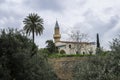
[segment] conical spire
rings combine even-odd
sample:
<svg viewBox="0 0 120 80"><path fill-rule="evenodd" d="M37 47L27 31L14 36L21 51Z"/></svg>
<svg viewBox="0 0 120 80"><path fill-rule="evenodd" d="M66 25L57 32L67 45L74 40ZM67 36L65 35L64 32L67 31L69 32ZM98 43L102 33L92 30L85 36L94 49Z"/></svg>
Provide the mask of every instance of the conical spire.
<svg viewBox="0 0 120 80"><path fill-rule="evenodd" d="M59 25L57 19L56 21L55 28L59 28Z"/></svg>

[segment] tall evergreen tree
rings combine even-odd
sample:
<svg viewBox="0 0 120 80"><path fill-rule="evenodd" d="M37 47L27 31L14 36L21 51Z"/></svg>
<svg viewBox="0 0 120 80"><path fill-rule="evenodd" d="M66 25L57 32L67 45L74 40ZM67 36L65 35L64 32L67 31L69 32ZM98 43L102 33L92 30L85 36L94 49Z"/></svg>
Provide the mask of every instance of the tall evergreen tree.
<svg viewBox="0 0 120 80"><path fill-rule="evenodd" d="M98 32L97 35L97 48L100 48L99 36Z"/></svg>
<svg viewBox="0 0 120 80"><path fill-rule="evenodd" d="M99 39L99 34L97 32L96 40L97 38L96 42L97 42L96 50L96 54L100 54L102 50L101 49Z"/></svg>

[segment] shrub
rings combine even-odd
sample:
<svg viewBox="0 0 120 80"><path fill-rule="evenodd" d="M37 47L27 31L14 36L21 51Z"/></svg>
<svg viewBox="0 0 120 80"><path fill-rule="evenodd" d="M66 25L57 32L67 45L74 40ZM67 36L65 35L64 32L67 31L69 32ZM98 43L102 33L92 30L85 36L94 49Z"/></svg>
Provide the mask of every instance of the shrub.
<svg viewBox="0 0 120 80"><path fill-rule="evenodd" d="M107 52L108 54L103 55L105 56L98 55L94 56L90 56L87 60L84 60L74 65L75 66L73 72L74 70L74 74L75 73L73 77L74 79L75 80L120 80L120 71L119 73L120 69L120 38L116 38L116 40L115 38L111 44L111 48L112 50L111 52Z"/></svg>
<svg viewBox="0 0 120 80"><path fill-rule="evenodd" d="M44 57L45 56L38 55L37 56L35 55L32 57L31 58L32 46L33 45L32 40L29 39L18 31L16 29L16 31L12 29L8 29L10 30L5 31L7 30L2 30L0 36L0 80L56 80L58 79L54 72L53 71L51 67L49 67L49 65L47 61ZM36 47L35 51L37 55L37 47L35 44L34 44Z"/></svg>

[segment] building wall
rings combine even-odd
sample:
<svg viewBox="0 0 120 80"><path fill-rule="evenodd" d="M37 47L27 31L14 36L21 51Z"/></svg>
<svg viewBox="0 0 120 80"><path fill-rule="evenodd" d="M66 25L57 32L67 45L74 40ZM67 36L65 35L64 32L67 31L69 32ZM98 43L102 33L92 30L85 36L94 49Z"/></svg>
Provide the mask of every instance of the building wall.
<svg viewBox="0 0 120 80"><path fill-rule="evenodd" d="M77 44L71 43L66 43L58 42L56 43L55 43L59 50L59 54L62 50L64 50L66 54L77 54ZM90 54L90 52L93 54L97 53L96 52L96 45L94 44L83 44L80 52L82 54Z"/></svg>

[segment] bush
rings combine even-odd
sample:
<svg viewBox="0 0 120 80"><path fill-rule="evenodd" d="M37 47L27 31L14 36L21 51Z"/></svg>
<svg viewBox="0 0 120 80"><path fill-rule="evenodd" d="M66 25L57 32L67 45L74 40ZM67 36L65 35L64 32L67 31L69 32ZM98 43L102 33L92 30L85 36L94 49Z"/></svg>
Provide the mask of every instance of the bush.
<svg viewBox="0 0 120 80"><path fill-rule="evenodd" d="M52 54L47 56L50 58L55 58L68 57L80 57L89 56L93 56L95 55L85 54L86 55L78 54Z"/></svg>
<svg viewBox="0 0 120 80"><path fill-rule="evenodd" d="M87 60L84 60L76 64L75 65L74 70L73 70L75 74L74 74L73 78L75 79L73 80L120 80L120 71L119 73L120 69L120 38L116 38L116 40L115 38L111 44L112 51L111 52L107 52L108 54L103 55L105 56L98 55L94 56L90 56Z"/></svg>
<svg viewBox="0 0 120 80"><path fill-rule="evenodd" d="M56 75L53 71L51 67L49 67L49 65L47 61L44 57L45 56L42 56L38 54L37 53L38 52L37 47L34 43L34 46L37 48L35 49L34 49L36 53L35 54L37 54L32 57L30 56L32 55L31 51L32 53L32 48L33 44L32 40L29 39L18 31L16 29L16 31L12 29L8 29L10 30L2 30L0 36L0 80L56 80L58 79Z"/></svg>

